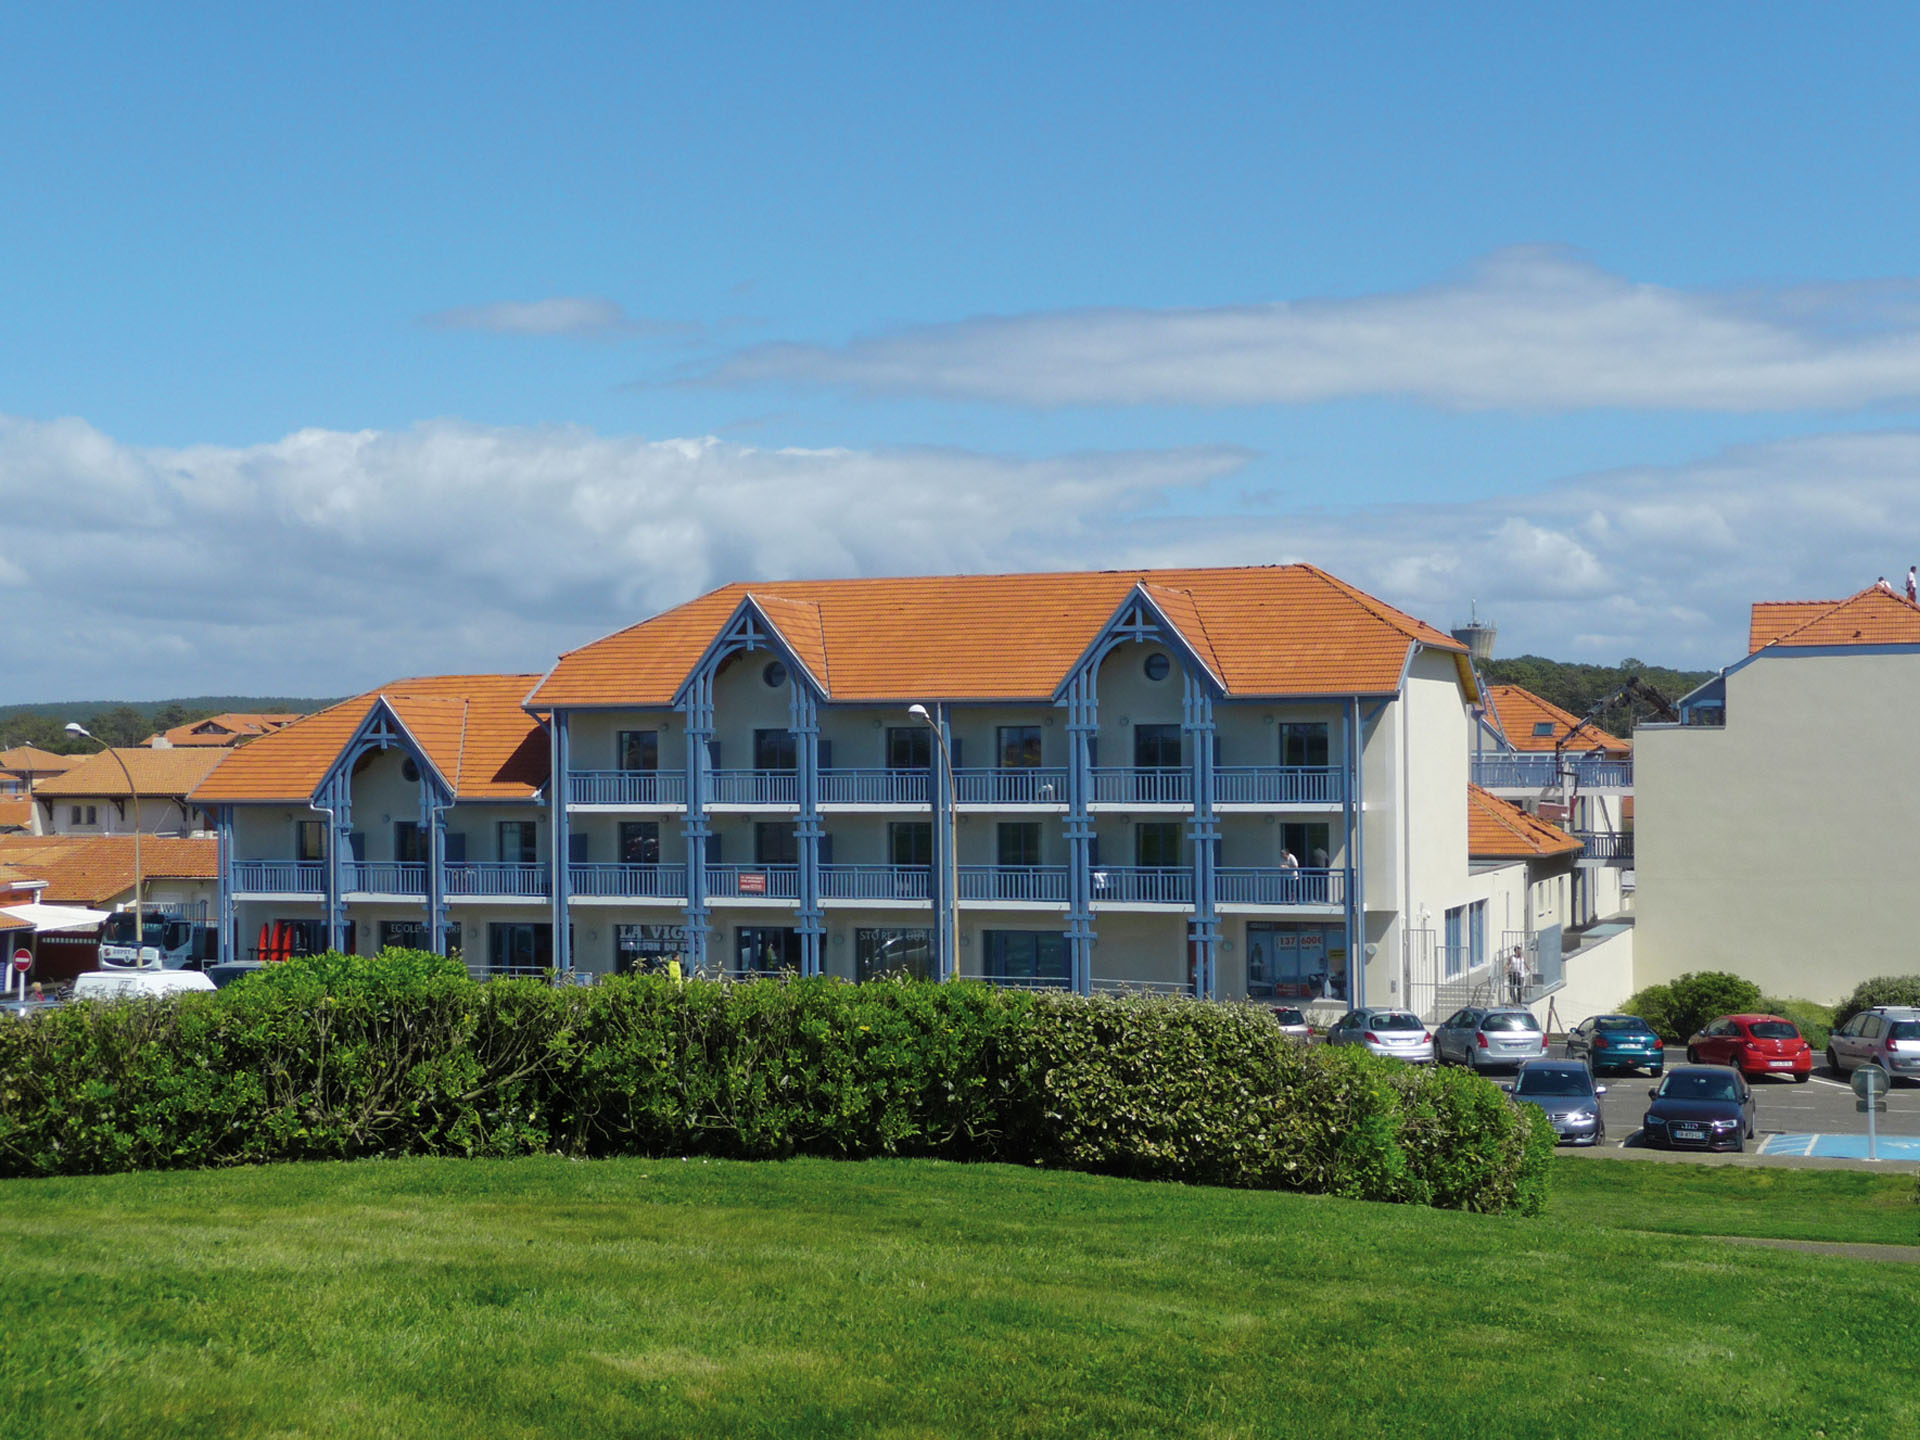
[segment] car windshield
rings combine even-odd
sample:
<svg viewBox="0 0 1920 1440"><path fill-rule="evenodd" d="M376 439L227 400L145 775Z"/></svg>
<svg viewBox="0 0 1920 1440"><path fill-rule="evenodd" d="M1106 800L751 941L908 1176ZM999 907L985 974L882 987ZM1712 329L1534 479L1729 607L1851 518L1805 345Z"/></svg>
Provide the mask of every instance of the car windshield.
<svg viewBox="0 0 1920 1440"><path fill-rule="evenodd" d="M1406 1012L1380 1012L1371 1016L1368 1021L1368 1028L1377 1031L1411 1031L1424 1029L1423 1023L1415 1016Z"/></svg>
<svg viewBox="0 0 1920 1440"><path fill-rule="evenodd" d="M1598 1018L1594 1023L1594 1028L1598 1031L1612 1033L1616 1032L1645 1033L1651 1028L1644 1022L1636 1017L1611 1016Z"/></svg>
<svg viewBox="0 0 1920 1440"><path fill-rule="evenodd" d="M1576 1096L1592 1094L1590 1081L1583 1070L1544 1069L1522 1071L1515 1088L1515 1094L1522 1096Z"/></svg>
<svg viewBox="0 0 1920 1440"><path fill-rule="evenodd" d="M1486 1016L1480 1027L1485 1032L1536 1032L1540 1029L1538 1023L1530 1013L1497 1013Z"/></svg>
<svg viewBox="0 0 1920 1440"><path fill-rule="evenodd" d="M1891 1021L1887 1031L1887 1038L1894 1040L1911 1040L1920 1039L1920 1021Z"/></svg>
<svg viewBox="0 0 1920 1440"><path fill-rule="evenodd" d="M1685 1100L1738 1100L1737 1082L1731 1074L1717 1074L1709 1072L1675 1073L1666 1079L1656 1093L1659 1098Z"/></svg>
<svg viewBox="0 0 1920 1440"><path fill-rule="evenodd" d="M1799 1032L1791 1022L1775 1020L1777 1021L1758 1021L1750 1024L1749 1029L1754 1038L1767 1039L1790 1039L1799 1038Z"/></svg>
<svg viewBox="0 0 1920 1440"><path fill-rule="evenodd" d="M1285 1008L1278 1008L1272 1011L1278 1023L1285 1025L1297 1025L1305 1023L1302 1012L1297 1009Z"/></svg>

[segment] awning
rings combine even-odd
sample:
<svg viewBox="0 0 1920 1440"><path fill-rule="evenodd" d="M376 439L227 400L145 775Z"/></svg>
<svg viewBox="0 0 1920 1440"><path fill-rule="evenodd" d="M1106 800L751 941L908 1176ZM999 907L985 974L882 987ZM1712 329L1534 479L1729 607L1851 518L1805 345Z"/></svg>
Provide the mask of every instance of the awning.
<svg viewBox="0 0 1920 1440"><path fill-rule="evenodd" d="M51 905L35 902L0 909L0 929L8 930L29 928L38 933L78 930L98 926L110 918L110 913L81 907Z"/></svg>

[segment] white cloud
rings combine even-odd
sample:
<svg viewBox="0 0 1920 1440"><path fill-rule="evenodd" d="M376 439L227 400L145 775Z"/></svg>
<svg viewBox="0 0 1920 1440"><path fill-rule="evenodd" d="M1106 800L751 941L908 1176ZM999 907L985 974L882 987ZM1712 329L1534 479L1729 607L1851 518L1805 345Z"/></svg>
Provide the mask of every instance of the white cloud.
<svg viewBox="0 0 1920 1440"><path fill-rule="evenodd" d="M1743 654L1747 607L1755 599L1840 597L1920 557L1920 432L1825 436L1728 451L1691 465L1575 477L1525 496L1344 511L1287 509L1270 493L1246 494L1245 454L1217 449L1018 458L950 450L766 450L703 438L652 441L569 428L493 428L443 421L396 433L306 430L267 445L160 450L125 446L81 421L0 420L0 503L12 521L1 577L0 671L8 698L155 697L193 693L330 694L413 672L546 668L557 654L730 579L1309 560L1442 627L1463 618L1471 601L1501 626L1501 652L1719 666Z"/></svg>
<svg viewBox="0 0 1920 1440"><path fill-rule="evenodd" d="M1465 274L1424 289L1360 297L1183 310L1093 309L982 317L862 338L837 348L778 343L744 350L703 377L710 384L792 383L1039 406L1190 404L1221 406L1312 403L1354 396L1400 397L1452 408L1572 409L1610 407L1748 412L1855 407L1920 398L1920 280L1717 292L1689 291L1630 281L1561 251L1528 246L1498 252Z"/></svg>
<svg viewBox="0 0 1920 1440"><path fill-rule="evenodd" d="M556 297L524 302L502 302L449 309L426 316L422 322L435 328L478 331L513 335L609 338L621 335L671 332L684 327L629 316L620 305L603 297Z"/></svg>

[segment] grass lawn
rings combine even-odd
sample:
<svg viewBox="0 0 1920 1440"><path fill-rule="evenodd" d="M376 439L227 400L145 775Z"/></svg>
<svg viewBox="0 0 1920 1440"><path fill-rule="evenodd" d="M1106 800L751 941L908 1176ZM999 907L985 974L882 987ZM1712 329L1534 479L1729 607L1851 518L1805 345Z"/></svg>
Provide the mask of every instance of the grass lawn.
<svg viewBox="0 0 1920 1440"><path fill-rule="evenodd" d="M1908 1378L1920 1337L1920 1268L1735 1246L1654 1228L1920 1241L1920 1209L1873 1177L1562 1160L1551 1214L1528 1221L987 1167L910 1162L746 1164L538 1160L490 1163L414 1161L0 1183L0 1436L445 1437L827 1435L1581 1436L1920 1435L1920 1390Z"/></svg>

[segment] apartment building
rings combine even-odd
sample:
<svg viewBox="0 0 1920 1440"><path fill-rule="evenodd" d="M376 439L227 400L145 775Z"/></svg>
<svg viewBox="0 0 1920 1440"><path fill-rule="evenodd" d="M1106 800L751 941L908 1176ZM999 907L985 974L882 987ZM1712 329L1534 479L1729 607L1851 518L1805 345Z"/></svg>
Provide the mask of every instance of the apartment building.
<svg viewBox="0 0 1920 1440"><path fill-rule="evenodd" d="M129 746L82 756L70 769L39 781L35 787L34 834L66 836L95 836L140 833L184 837L211 837L211 817L188 798L221 760L219 751L172 751Z"/></svg>

